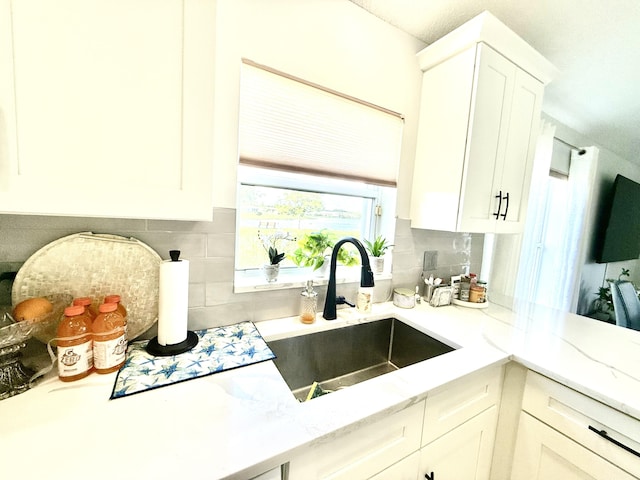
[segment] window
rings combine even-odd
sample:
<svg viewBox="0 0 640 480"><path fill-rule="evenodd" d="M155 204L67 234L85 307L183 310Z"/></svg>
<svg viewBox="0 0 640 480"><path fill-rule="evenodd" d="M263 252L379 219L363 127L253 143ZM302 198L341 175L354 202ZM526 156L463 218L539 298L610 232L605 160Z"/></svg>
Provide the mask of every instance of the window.
<svg viewBox="0 0 640 480"><path fill-rule="evenodd" d="M240 165L236 227L236 291L243 291L247 287L264 284L261 267L268 262L267 247L273 244L279 253L285 253L286 257L280 264L279 284L272 287L302 285L307 279L312 267L302 271L292 258L304 235L324 231L335 241L347 236L371 239L382 232L392 238L394 221L396 188L384 187L346 180L339 180L296 173L274 171ZM340 275L344 277L351 275L357 280L360 269L352 269ZM357 251L349 244L343 246L359 258Z"/></svg>
<svg viewBox="0 0 640 480"><path fill-rule="evenodd" d="M369 240L380 234L393 239L395 216L395 188L403 123L401 115L257 64L244 60L242 67L240 96L238 192L236 234L236 292L264 283L260 269L270 259L266 251L270 245L286 255L280 263L279 283L271 288L282 288L283 283L302 284L307 278L296 279L295 275L309 275L300 271L294 258L304 236L316 232L326 233L334 242L346 236ZM348 251L352 247L348 243L344 248Z"/></svg>

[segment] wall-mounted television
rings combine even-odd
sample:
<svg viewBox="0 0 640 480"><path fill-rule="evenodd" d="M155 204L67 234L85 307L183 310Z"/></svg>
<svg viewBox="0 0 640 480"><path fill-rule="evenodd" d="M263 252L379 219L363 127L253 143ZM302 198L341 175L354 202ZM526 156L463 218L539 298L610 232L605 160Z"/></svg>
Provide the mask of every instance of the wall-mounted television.
<svg viewBox="0 0 640 480"><path fill-rule="evenodd" d="M605 228L601 233L599 248L597 258L597 263L606 263L636 259L640 258L640 184L639 184L619 174L615 178L611 195L608 199L609 203L605 206L603 224Z"/></svg>

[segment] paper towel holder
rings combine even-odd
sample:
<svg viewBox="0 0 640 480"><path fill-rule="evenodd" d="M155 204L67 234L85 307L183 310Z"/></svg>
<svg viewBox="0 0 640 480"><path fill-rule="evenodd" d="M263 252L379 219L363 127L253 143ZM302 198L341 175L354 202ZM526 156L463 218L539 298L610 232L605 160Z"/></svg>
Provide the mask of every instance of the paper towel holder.
<svg viewBox="0 0 640 480"><path fill-rule="evenodd" d="M198 336L194 331L187 331L187 338L182 342L171 345L160 345L158 342L157 336L149 341L146 347L146 351L150 354L156 356L171 356L180 354L188 351L195 347L199 341Z"/></svg>
<svg viewBox="0 0 640 480"><path fill-rule="evenodd" d="M174 344L161 345L158 341L158 337L157 336L153 338L147 343L146 350L149 354L156 356L172 356L187 352L197 345L199 339L196 333L188 330L186 338L184 341ZM181 261L179 258L181 252L178 250L171 250L169 251L171 262L177 262Z"/></svg>

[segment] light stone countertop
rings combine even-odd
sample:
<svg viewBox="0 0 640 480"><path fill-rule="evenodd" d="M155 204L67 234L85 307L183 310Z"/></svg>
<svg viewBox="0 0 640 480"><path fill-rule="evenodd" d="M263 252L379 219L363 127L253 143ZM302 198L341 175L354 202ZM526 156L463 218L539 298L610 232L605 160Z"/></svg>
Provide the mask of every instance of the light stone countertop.
<svg viewBox="0 0 640 480"><path fill-rule="evenodd" d="M422 304L413 309L399 309L388 303L374 305L373 313L363 318L351 309L339 311L339 319L329 322L319 317L314 325L301 325L295 317L256 323L263 336L268 340L393 316L459 349L302 404L296 401L271 361L237 369L114 400L108 400L116 374L93 375L71 384L62 383L52 374L28 392L0 401L0 472L64 479L70 471L90 472L92 480L118 478L250 478L290 460L302 446L329 441L335 436L421 401L428 391L475 371L514 360L640 420L640 332L624 329L584 317L528 306L517 307L519 314L495 305L483 310L454 306L435 308Z"/></svg>

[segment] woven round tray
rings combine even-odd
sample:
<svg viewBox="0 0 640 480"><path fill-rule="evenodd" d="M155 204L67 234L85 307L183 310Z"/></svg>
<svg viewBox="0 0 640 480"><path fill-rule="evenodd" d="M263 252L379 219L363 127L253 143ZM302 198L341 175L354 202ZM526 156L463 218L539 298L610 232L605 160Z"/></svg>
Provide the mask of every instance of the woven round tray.
<svg viewBox="0 0 640 480"><path fill-rule="evenodd" d="M94 234L90 232L83 232L58 239L42 248L32 255L19 270L14 281L12 291L12 302L14 306L21 301L29 298L54 294L70 294L73 298L82 297L91 297L95 305L99 305L107 295L116 294L121 295L121 302L127 310L127 336L129 341L144 333L158 318L159 268L162 259L155 251L137 239L107 234ZM55 329L35 337L46 343L55 336Z"/></svg>

